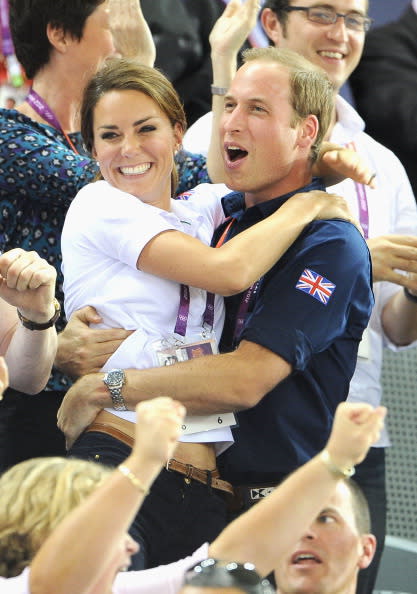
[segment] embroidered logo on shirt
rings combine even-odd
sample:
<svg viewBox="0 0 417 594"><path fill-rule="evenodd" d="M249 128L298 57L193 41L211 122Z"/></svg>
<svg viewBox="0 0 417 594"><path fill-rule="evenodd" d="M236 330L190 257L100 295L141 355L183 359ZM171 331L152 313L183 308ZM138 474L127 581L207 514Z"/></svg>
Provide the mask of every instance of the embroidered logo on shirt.
<svg viewBox="0 0 417 594"><path fill-rule="evenodd" d="M325 305L327 305L330 298L336 286L336 285L321 275L309 269L305 269L298 280L296 286L296 288L310 295Z"/></svg>

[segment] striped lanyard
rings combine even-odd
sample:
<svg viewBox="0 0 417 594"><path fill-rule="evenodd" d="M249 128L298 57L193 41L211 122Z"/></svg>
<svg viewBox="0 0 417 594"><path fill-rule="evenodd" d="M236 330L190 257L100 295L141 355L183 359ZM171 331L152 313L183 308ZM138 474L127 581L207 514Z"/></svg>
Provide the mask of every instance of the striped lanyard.
<svg viewBox="0 0 417 594"><path fill-rule="evenodd" d="M358 207L359 215L359 221L364 233L364 238L368 240L369 234L369 217L368 202L367 193L365 185L354 181L357 198ZM356 147L353 141L346 144L347 148L356 151Z"/></svg>
<svg viewBox="0 0 417 594"><path fill-rule="evenodd" d="M35 112L53 127L60 131L62 133L71 149L78 155L79 153L71 140L69 136L62 128L60 124L58 119L55 114L45 101L36 92L33 88L31 88L26 98L27 103L33 108Z"/></svg>

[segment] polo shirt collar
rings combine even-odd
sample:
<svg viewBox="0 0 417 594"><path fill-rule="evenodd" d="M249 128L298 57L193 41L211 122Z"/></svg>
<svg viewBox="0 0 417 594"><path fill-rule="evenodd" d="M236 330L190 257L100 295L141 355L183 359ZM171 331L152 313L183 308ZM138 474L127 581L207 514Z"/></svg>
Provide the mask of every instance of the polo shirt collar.
<svg viewBox="0 0 417 594"><path fill-rule="evenodd" d="M302 192L308 192L314 190L326 191L322 178L313 178L312 182L305 186L294 190L284 195L255 205L247 209L245 204L244 193L238 192L232 192L221 199L225 214L228 218L230 216L239 219L245 213L254 213L258 212L262 219L275 212L281 206L291 197L297 193Z"/></svg>

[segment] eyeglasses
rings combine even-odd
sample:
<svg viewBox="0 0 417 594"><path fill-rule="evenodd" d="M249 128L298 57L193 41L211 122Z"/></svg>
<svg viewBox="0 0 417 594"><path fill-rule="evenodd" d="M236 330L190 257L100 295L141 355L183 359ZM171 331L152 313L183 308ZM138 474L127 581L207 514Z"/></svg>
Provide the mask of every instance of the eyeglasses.
<svg viewBox="0 0 417 594"><path fill-rule="evenodd" d="M195 585L216 585L218 580L225 588L226 584L222 583L221 575L227 574L230 575L233 581L233 586L240 587L243 591L255 594L272 594L274 591L269 581L261 577L256 570L254 565L250 563L242 563L220 561L212 558L209 558L197 564L185 573L184 584ZM227 586L232 586L232 583Z"/></svg>
<svg viewBox="0 0 417 594"><path fill-rule="evenodd" d="M326 25L335 24L339 18L343 18L347 28L356 31L365 32L369 30L372 22L372 19L363 15L353 12L345 14L338 13L332 8L321 6L309 7L295 6L291 6L284 9L286 12L297 11L305 11L308 20L319 24Z"/></svg>

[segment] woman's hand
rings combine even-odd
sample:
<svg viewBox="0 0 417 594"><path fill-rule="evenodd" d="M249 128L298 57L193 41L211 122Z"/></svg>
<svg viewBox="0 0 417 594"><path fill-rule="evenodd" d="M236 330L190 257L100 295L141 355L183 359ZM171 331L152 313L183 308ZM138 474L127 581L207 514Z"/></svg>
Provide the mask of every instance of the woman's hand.
<svg viewBox="0 0 417 594"><path fill-rule="evenodd" d="M354 224L363 236L362 228L359 223L354 217L346 200L337 194L333 194L319 190L313 190L309 192L300 192L291 197L282 208L300 208L300 216L307 217L306 224L313 220L338 219L343 219Z"/></svg>
<svg viewBox="0 0 417 594"><path fill-rule="evenodd" d="M135 444L132 455L138 454L149 462L154 462L161 465L165 463L172 455L182 430L181 428L186 412L183 405L169 397L160 397L139 403L136 407L136 423Z"/></svg>

